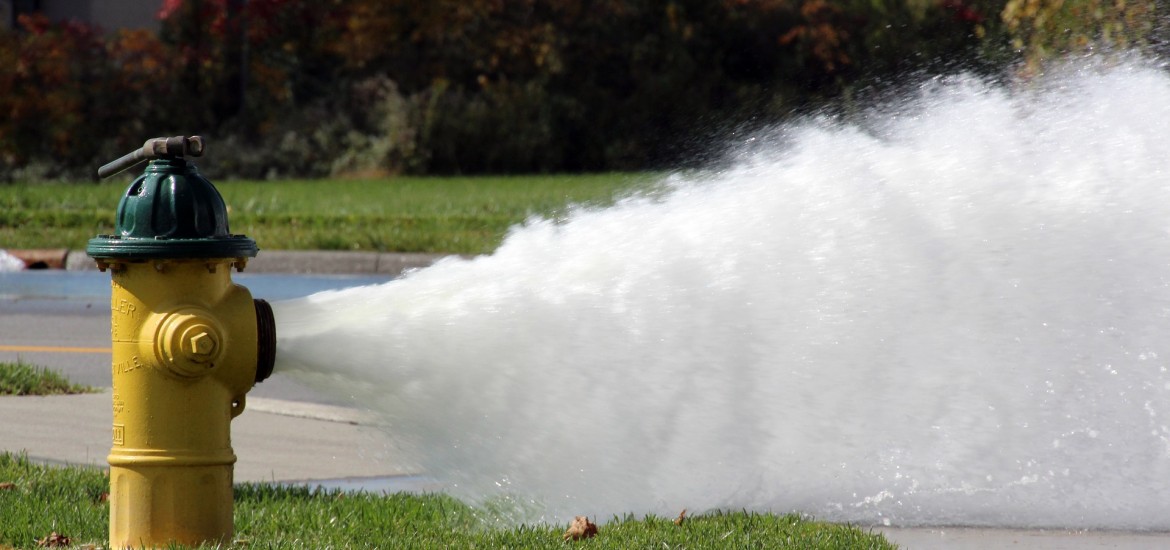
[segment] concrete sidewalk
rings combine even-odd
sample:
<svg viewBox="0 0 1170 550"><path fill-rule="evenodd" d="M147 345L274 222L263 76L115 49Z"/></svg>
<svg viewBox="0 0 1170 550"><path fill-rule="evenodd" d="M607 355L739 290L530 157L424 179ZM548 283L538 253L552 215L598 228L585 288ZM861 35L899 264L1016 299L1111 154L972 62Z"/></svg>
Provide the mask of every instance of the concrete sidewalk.
<svg viewBox="0 0 1170 550"><path fill-rule="evenodd" d="M232 422L232 444L238 459L235 468L235 481L280 481L335 480L344 478L412 475L396 466L388 437L374 425L374 418L354 409L307 403L250 398L243 414ZM108 388L104 393L58 396L2 396L0 402L0 452L25 453L32 459L46 462L104 466L111 447L112 404Z"/></svg>
<svg viewBox="0 0 1170 550"><path fill-rule="evenodd" d="M880 527L873 529L901 548L911 550L984 550L1001 549L1040 550L1150 550L1170 548L1170 533L1139 533L1104 531L1047 530L975 528L906 528Z"/></svg>

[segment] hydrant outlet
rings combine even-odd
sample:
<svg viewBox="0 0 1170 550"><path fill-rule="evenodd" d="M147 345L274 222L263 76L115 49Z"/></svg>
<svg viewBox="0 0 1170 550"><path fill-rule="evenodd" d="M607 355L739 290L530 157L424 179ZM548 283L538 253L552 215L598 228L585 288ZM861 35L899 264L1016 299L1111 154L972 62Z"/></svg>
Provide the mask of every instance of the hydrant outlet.
<svg viewBox="0 0 1170 550"><path fill-rule="evenodd" d="M276 349L276 334L273 310L268 302L262 299L254 299L257 321L257 336L258 346L257 365L255 379L256 383L262 382L272 374L274 368Z"/></svg>

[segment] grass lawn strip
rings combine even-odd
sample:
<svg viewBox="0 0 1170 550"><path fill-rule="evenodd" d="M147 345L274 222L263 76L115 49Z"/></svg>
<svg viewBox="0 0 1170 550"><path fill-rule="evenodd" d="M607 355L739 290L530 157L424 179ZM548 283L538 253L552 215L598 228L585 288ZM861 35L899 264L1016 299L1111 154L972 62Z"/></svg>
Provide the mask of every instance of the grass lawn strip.
<svg viewBox="0 0 1170 550"><path fill-rule="evenodd" d="M575 206L598 207L635 193L654 193L661 190L661 176L649 174L597 174L585 175L484 177L405 177L380 180L246 181L214 182L226 201L232 233L248 235L268 250L314 249L476 254L492 252L510 228L534 216L558 219ZM92 185L68 184L0 185L0 241L8 248L62 248L83 249L92 236L112 233L116 207L127 184L126 180Z"/></svg>
<svg viewBox="0 0 1170 550"><path fill-rule="evenodd" d="M34 366L18 360L17 362L0 362L0 395L52 395L90 393L99 391L95 388L71 383L59 374L47 368Z"/></svg>
<svg viewBox="0 0 1170 550"><path fill-rule="evenodd" d="M574 548L779 548L812 549L895 549L883 536L848 526L810 521L795 515L777 515L743 512L720 512L690 517L678 523L672 518L626 516L603 523L596 537L568 543L561 538L566 526L532 525L497 527L503 521L495 512L473 508L445 495L347 493L267 484L239 484L235 492L236 541L230 547L247 548ZM101 469L86 467L56 467L37 464L19 456L0 454L0 510L4 510L4 521L0 523L0 547L31 548L54 532L77 545L105 546L108 535L108 475Z"/></svg>

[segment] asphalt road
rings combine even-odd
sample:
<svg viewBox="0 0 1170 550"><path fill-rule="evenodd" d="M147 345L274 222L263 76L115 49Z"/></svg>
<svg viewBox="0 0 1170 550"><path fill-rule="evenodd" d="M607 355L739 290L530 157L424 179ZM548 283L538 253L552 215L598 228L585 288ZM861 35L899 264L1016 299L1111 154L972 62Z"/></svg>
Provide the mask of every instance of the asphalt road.
<svg viewBox="0 0 1170 550"><path fill-rule="evenodd" d="M0 361L22 361L56 370L74 382L104 389L111 385L109 274L96 272L96 263L82 251L60 251L58 255L66 258L64 270L56 269L10 273L0 272ZM272 301L303 296L326 289L384 282L401 275L406 270L425 267L445 256L438 254L419 254L319 251L265 251L249 262L246 272L233 277L234 281L249 288L254 297ZM254 397L331 404L342 404L331 398L283 376L277 371L272 377L255 387L248 395Z"/></svg>
<svg viewBox="0 0 1170 550"><path fill-rule="evenodd" d="M84 272L50 270L0 274L0 361L20 361L56 370L73 382L101 388L111 387L109 275L94 271ZM307 295L325 289L384 282L390 279L390 275L373 273L355 275L269 274L244 274L234 277L235 281L249 288L255 297L274 301ZM342 405L337 400L280 375L279 371L255 388L248 395L263 398Z"/></svg>
<svg viewBox="0 0 1170 550"><path fill-rule="evenodd" d="M110 337L110 319L109 306L103 303L12 300L0 300L0 360L7 361L21 360L34 365L49 367L58 371L74 382L99 387L109 387L111 382Z"/></svg>
<svg viewBox="0 0 1170 550"><path fill-rule="evenodd" d="M71 381L100 388L111 387L110 322L109 305L104 302L90 301L8 300L0 299L0 361L22 361L58 371ZM293 380L276 374L256 387L248 394L254 397L333 404L342 404Z"/></svg>

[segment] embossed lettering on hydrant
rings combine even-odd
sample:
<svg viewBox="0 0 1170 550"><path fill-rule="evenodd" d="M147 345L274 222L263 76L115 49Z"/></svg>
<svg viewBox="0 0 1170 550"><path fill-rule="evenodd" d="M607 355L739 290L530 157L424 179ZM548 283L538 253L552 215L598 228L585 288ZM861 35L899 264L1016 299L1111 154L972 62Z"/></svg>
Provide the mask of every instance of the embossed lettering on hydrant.
<svg viewBox="0 0 1170 550"><path fill-rule="evenodd" d="M141 368L145 365L140 361L138 356L133 356L130 360L124 361L114 364L114 374L121 374L128 373Z"/></svg>
<svg viewBox="0 0 1170 550"><path fill-rule="evenodd" d="M120 299L115 308L115 311L123 315L133 318L137 318L137 306L126 299Z"/></svg>

